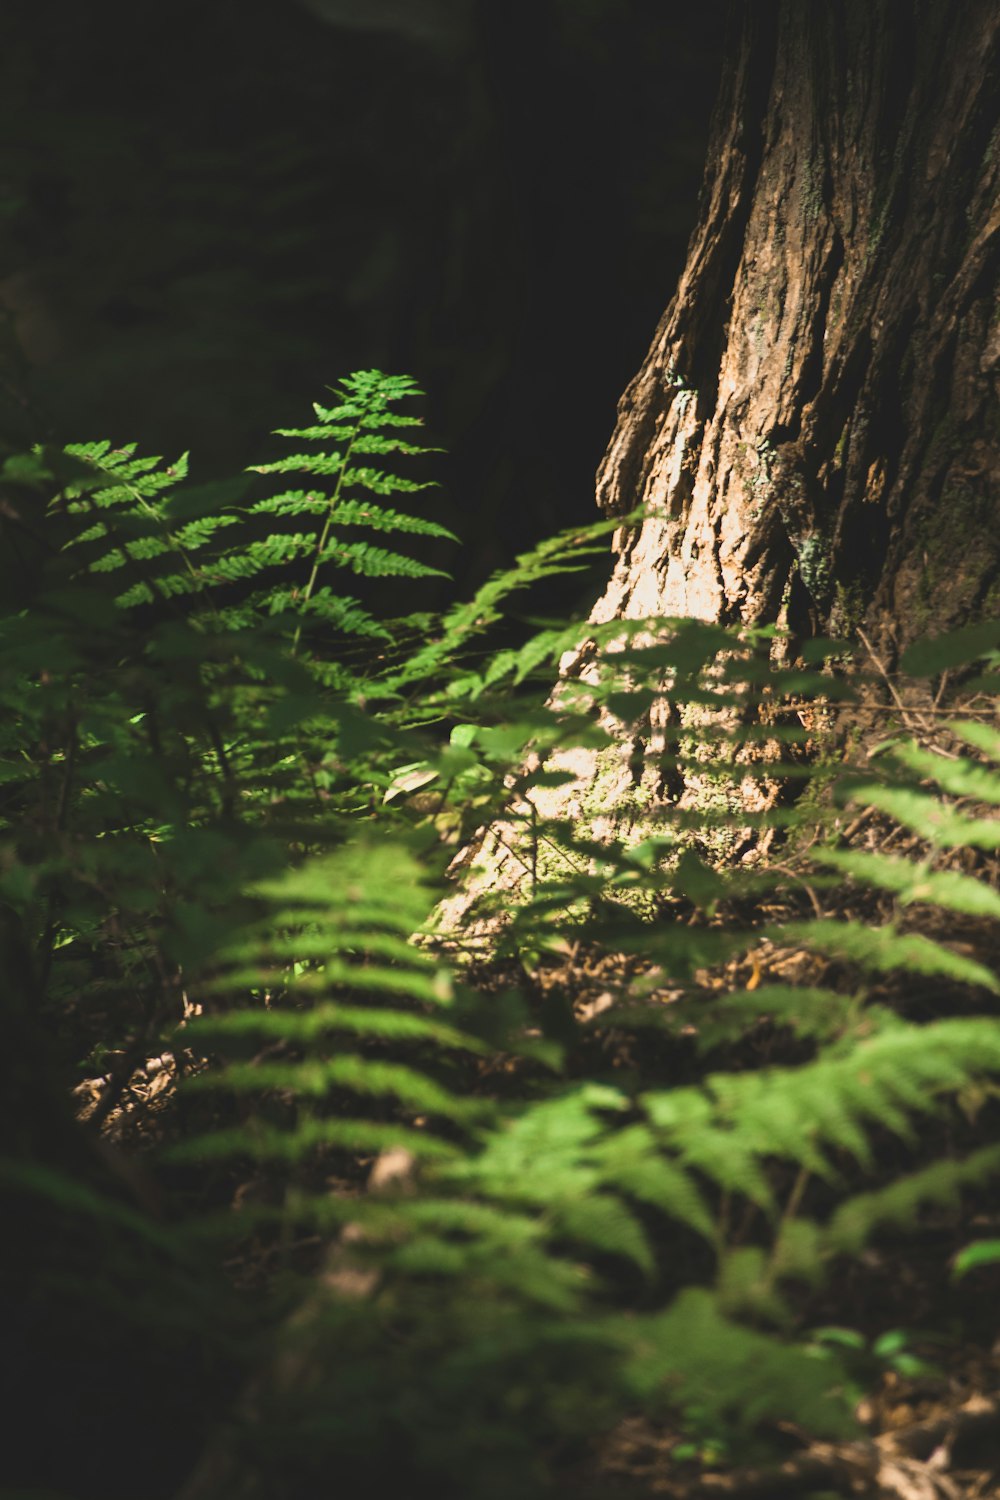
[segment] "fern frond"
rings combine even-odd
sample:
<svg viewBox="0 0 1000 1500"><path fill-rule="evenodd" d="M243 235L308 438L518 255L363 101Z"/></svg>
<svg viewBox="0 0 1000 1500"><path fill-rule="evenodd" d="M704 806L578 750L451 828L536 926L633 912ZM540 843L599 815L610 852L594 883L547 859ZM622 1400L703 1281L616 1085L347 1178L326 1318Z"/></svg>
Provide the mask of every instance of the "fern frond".
<svg viewBox="0 0 1000 1500"><path fill-rule="evenodd" d="M1000 819L970 818L951 806L922 791L890 785L864 784L853 789L853 799L883 812L941 849L972 847L990 851L1000 848Z"/></svg>
<svg viewBox="0 0 1000 1500"><path fill-rule="evenodd" d="M491 1050L487 1043L435 1018L416 1012L326 1002L304 1010L262 1009L233 1011L200 1017L190 1024L190 1034L197 1039L231 1036L269 1036L295 1042L306 1042L327 1034L342 1031L354 1035L385 1041L428 1041L450 1050L488 1055Z"/></svg>
<svg viewBox="0 0 1000 1500"><path fill-rule="evenodd" d="M444 1162L463 1155L460 1148L426 1131L364 1119L334 1118L305 1120L291 1131L268 1127L252 1121L247 1126L212 1132L171 1146L164 1153L169 1159L179 1161L208 1161L242 1157L263 1161L298 1162L309 1152L324 1148L366 1154L392 1148L405 1149L419 1160Z"/></svg>
<svg viewBox="0 0 1000 1500"><path fill-rule="evenodd" d="M825 1142L844 1149L866 1164L871 1158L864 1122L876 1122L906 1140L911 1134L910 1117L939 1110L945 1098L978 1078L1000 1072L1000 1030L991 1019L966 1018L936 1022L924 1027L897 1026L858 1043L844 1056L825 1054L798 1070L768 1070L746 1075L713 1074L705 1085L736 1139L750 1150L789 1157L820 1169L812 1153Z"/></svg>
<svg viewBox="0 0 1000 1500"><path fill-rule="evenodd" d="M690 1174L677 1162L664 1157L653 1134L644 1126L635 1125L615 1132L590 1150L589 1159L606 1169L606 1181L619 1191L688 1225L712 1243L717 1242L717 1229L703 1196Z"/></svg>
<svg viewBox="0 0 1000 1500"><path fill-rule="evenodd" d="M972 720L949 721L947 727L958 737L1000 766L1000 732L984 722Z"/></svg>
<svg viewBox="0 0 1000 1500"><path fill-rule="evenodd" d="M961 1160L948 1159L935 1162L917 1172L898 1178L887 1186L876 1191L852 1197L839 1207L822 1235L826 1245L834 1252L856 1254L879 1229L886 1225L908 1229L915 1226L920 1211L926 1204L955 1210L960 1202L963 1188L984 1186L1000 1173L1000 1146L988 1146Z"/></svg>
<svg viewBox="0 0 1000 1500"><path fill-rule="evenodd" d="M214 578L225 581L260 581L260 590L251 603L274 619L299 614L293 630L293 650L297 650L307 617L314 635L322 622L373 638L392 634L360 620L332 602L333 595L319 580L324 569L346 569L366 578L423 578L446 575L443 571L406 554L343 538L340 527L454 540L452 532L435 521L378 505L369 495L415 494L430 484L351 461L367 454L407 458L433 451L386 433L385 429L419 426L419 418L401 417L389 409L394 402L421 394L413 381L368 370L346 378L337 390L339 405L313 407L321 422L304 428L279 428L280 435L314 443L337 445L318 452L301 451L253 468L260 474L305 473L334 481L329 492L301 489L287 490L254 503L248 513L286 519L312 517L316 529L307 535L297 531L231 550L215 561ZM268 570L284 569L298 556L309 566L299 587L267 578ZM328 662L315 664L320 677L338 677ZM318 607L313 602L321 591L329 603Z"/></svg>
<svg viewBox="0 0 1000 1500"><path fill-rule="evenodd" d="M300 591L293 588L274 587L260 603L272 617L285 615L303 617L318 621L345 635L354 635L365 639L389 642L394 640L393 632L384 623L377 619L354 598L337 594L327 585L315 591L307 601L301 600Z"/></svg>
<svg viewBox="0 0 1000 1500"><path fill-rule="evenodd" d="M863 1016L866 1026L872 1025L872 1010L862 1010L862 997L845 995L829 989L803 986L761 985L755 991L725 993L717 998L701 998L690 1004L681 1004L679 1022L695 1025L699 1050L706 1051L763 1017L774 1024L788 1027L798 1036L829 1041L847 1031ZM669 1022L669 1013L661 1019Z"/></svg>
<svg viewBox="0 0 1000 1500"><path fill-rule="evenodd" d="M721 1312L715 1293L691 1286L680 1293L665 1313L651 1317L632 1332L631 1346L626 1344L628 1378L637 1394L649 1398L665 1390L675 1392L696 1431L719 1434L735 1426L739 1432L750 1432L755 1424L792 1411L808 1430L833 1438L854 1437L857 1426L843 1369L830 1353L820 1357L738 1323Z"/></svg>
<svg viewBox="0 0 1000 1500"><path fill-rule="evenodd" d="M866 969L878 972L905 970L926 975L947 977L1000 994L1000 980L985 966L917 933L901 933L891 923L875 929L857 922L840 922L830 919L818 919L810 922L791 923L766 929L766 935L778 943L798 942L836 958L853 962Z"/></svg>
<svg viewBox="0 0 1000 1500"><path fill-rule="evenodd" d="M599 543L617 528L615 521L607 520L559 534L518 558L513 568L497 572L480 588L469 602L452 608L443 616L440 635L415 654L403 669L389 679L393 688L433 676L443 663L454 659L470 640L481 634L500 618L499 604L512 593L551 576L578 571L587 566L590 558L605 549ZM483 680L477 676L473 680L478 684Z"/></svg>
<svg viewBox="0 0 1000 1500"><path fill-rule="evenodd" d="M922 778L934 781L943 791L956 797L966 797L1000 806L1000 773L966 759L956 760L924 748L910 740L893 746L893 759Z"/></svg>
<svg viewBox="0 0 1000 1500"><path fill-rule="evenodd" d="M305 1097L325 1097L335 1088L358 1094L394 1098L407 1109L465 1123L485 1120L492 1112L490 1106L474 1099L462 1098L437 1084L423 1072L405 1065L369 1059L344 1053L333 1058L307 1058L300 1062L231 1064L219 1070L194 1076L187 1087L244 1093L289 1090Z"/></svg>
<svg viewBox="0 0 1000 1500"><path fill-rule="evenodd" d="M318 563L332 563L339 567L348 569L358 575L372 578L393 577L424 578L429 577L449 577L446 571L418 561L412 557L360 542L345 543L335 542L328 545L318 556Z"/></svg>
<svg viewBox="0 0 1000 1500"><path fill-rule="evenodd" d="M69 480L51 504L90 521L67 538L66 548L82 552L82 567L91 575L130 569L134 581L115 601L119 609L202 592L202 582L188 554L210 544L219 530L232 523L234 518L219 514L202 516L175 527L169 519L169 494L188 473L187 453L163 469L161 457L134 458L135 443L116 449L106 442L67 445L62 452L80 465L83 473ZM161 560L174 571L165 574L156 564Z"/></svg>
<svg viewBox="0 0 1000 1500"><path fill-rule="evenodd" d="M825 849L813 852L816 862L850 875L863 882L897 894L904 904L923 903L935 905L968 915L1000 918L1000 894L982 881L955 871L935 871L922 864L904 858L852 850Z"/></svg>
<svg viewBox="0 0 1000 1500"><path fill-rule="evenodd" d="M426 518L393 510L363 500L341 500L334 502L330 496L307 491L289 491L254 503L248 510L248 514L275 514L283 516L306 514L321 516L329 515L333 524L364 526L377 531L397 531L455 541L457 537L447 528ZM402 480L393 482L393 489L421 489L427 486ZM355 477L353 471L346 471L344 483L350 483ZM371 485L365 484L364 488L373 489Z"/></svg>
<svg viewBox="0 0 1000 1500"><path fill-rule="evenodd" d="M654 1274L655 1262L647 1235L636 1216L617 1195L598 1187L596 1191L565 1196L550 1203L549 1214L556 1237L565 1237L593 1252L620 1257L631 1262L649 1278Z"/></svg>

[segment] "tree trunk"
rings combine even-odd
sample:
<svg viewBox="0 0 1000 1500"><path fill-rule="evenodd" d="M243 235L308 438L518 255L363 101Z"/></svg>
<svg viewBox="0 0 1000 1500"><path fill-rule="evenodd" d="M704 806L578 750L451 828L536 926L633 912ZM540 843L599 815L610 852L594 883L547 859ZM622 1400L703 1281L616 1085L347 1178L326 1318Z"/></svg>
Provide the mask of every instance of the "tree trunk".
<svg viewBox="0 0 1000 1500"><path fill-rule="evenodd" d="M997 295L1000 258L1000 4L993 0L734 0L697 226L681 279L642 367L620 402L617 428L598 474L598 505L611 516L645 508L645 520L615 533L613 574L593 620L680 616L734 625L780 624L791 632L791 646L809 636L863 637L887 670L912 638L1000 611L1000 302ZM583 819L594 806L595 777L607 816L587 831L628 839L635 788L635 745L610 766L564 757L578 779L568 790L533 794L542 812ZM443 914L467 925L477 892L521 883L525 861L494 828L474 851L481 872ZM655 756L669 738L669 704L651 715L644 806L664 796ZM696 786L671 795L697 802ZM586 672L582 657L564 670Z"/></svg>
<svg viewBox="0 0 1000 1500"><path fill-rule="evenodd" d="M848 634L860 624L891 659L910 638L997 608L1000 547L1000 304L997 299L1000 256L1000 5L990 0L837 0L830 4L741 0L732 10L729 56L715 117L700 218L681 280L644 364L620 403L618 426L598 476L598 503L609 515L647 505L650 519L617 535L615 572L594 618L660 613L739 623L781 621L798 633Z"/></svg>

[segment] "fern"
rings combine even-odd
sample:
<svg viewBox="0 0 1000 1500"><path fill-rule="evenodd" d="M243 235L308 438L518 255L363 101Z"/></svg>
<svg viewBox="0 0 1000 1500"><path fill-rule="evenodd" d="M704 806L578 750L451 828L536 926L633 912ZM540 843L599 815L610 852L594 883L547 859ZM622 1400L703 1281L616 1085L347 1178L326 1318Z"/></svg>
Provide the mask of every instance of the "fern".
<svg viewBox="0 0 1000 1500"><path fill-rule="evenodd" d="M688 1288L663 1315L650 1319L633 1343L626 1371L635 1389L649 1401L665 1390L675 1392L685 1412L689 1429L695 1434L714 1437L731 1432L733 1394L740 1392L737 1426L744 1449L754 1425L795 1409L806 1428L834 1438L855 1436L855 1426L845 1397L843 1369L832 1356L821 1358L726 1318L710 1292L694 1287Z"/></svg>
<svg viewBox="0 0 1000 1500"><path fill-rule="evenodd" d="M332 1421L342 1442L391 1410L405 1455L442 1470L431 1438L463 1423L482 1464L530 1418L532 1453L586 1435L637 1402L676 1412L694 1435L744 1445L760 1422L795 1422L829 1437L851 1433L855 1392L842 1362L803 1331L803 1288L820 1289L833 1265L890 1229L909 1232L995 1177L999 1151L990 1141L952 1160L921 1126L994 1091L1000 1072L995 973L986 959L888 920L777 919L772 902L800 878L820 894L848 880L900 905L992 923L1000 914L996 890L950 851L997 848L1000 742L992 726L955 720L944 732L972 753L960 760L898 737L844 793L918 836L919 855L820 846L786 870L725 867L750 831L777 837L797 813L775 803L808 771L798 708L849 696L850 684L822 666L779 666L772 635L675 620L545 623L492 651L489 634L513 593L583 564L620 518L545 541L463 603L399 622L337 587L344 576L417 579L438 571L406 550L410 539L450 540L445 527L394 507L426 486L395 471L421 457L413 382L369 371L346 378L309 427L280 430L297 451L252 473L307 476L300 487L259 497L256 480L193 488L185 469L102 443L36 452L4 477L47 496L55 546L31 613L9 607L0 622L1 911L30 1003L7 997L18 1037L53 1022L67 1055L106 1080L100 1109L114 1110L137 1063L167 1048L189 1073L179 1096L192 1121L171 1152L215 1205L249 1173L268 1182L267 1201L235 1211L192 1210L172 1244L204 1242L281 1257L298 1231L321 1242L327 1294L305 1282L280 1378L256 1383L265 1420L243 1424L267 1464L309 1464L307 1431ZM476 827L489 827L518 878L482 895L472 917L499 915L502 930L438 932L445 866ZM137 1222L29 1153L7 1173L25 1191L130 1234ZM611 1000L585 1023L547 1013L546 964L571 950ZM737 980L771 950L812 954L815 983ZM940 671L996 641L983 630L917 654L913 670ZM360 1186L381 1153L405 1153L406 1180L366 1194ZM508 962L477 989L460 964L475 940ZM933 1013L922 1025L907 1020L907 976L918 974ZM568 659L576 671L547 696L547 678ZM958 1269L989 1260L990 1246L968 1250ZM273 1319L291 1278L274 1278Z"/></svg>
<svg viewBox="0 0 1000 1500"><path fill-rule="evenodd" d="M164 498L188 473L188 454L162 469L160 458L136 458L134 443L115 450L108 441L66 445L63 453L80 464L82 472L55 497L53 508L86 523L69 535L67 546L82 550L83 565L90 574L123 570L134 580L115 600L122 609L198 592L202 583L189 555L212 543L217 533L237 518L219 514L196 517L175 528L166 523Z"/></svg>
<svg viewBox="0 0 1000 1500"><path fill-rule="evenodd" d="M1000 918L1000 893L982 881L955 871L934 870L927 862L861 851L828 849L816 852L815 857L818 863L855 877L861 882L892 892L904 905L927 904L974 916Z"/></svg>
<svg viewBox="0 0 1000 1500"><path fill-rule="evenodd" d="M981 986L996 993L1000 991L1000 982L992 972L982 964L950 950L943 945L916 933L902 933L890 924L870 929L858 922L842 923L830 919L804 923L792 923L770 930L770 935L784 941L799 941L826 954L848 960L874 972L890 972L901 969L930 976L946 976L971 985Z"/></svg>
<svg viewBox="0 0 1000 1500"><path fill-rule="evenodd" d="M270 1009L232 1010L191 1027L194 1036L237 1039L267 1027L278 1005L277 1035L304 1048L300 1056L280 1061L233 1062L193 1081L193 1086L238 1094L283 1091L303 1103L303 1115L290 1130L223 1131L184 1148L184 1154L216 1158L233 1152L294 1161L320 1145L359 1150L397 1142L423 1156L446 1156L454 1150L443 1141L400 1124L396 1132L379 1121L311 1117L312 1100L320 1105L333 1094L389 1100L404 1120L425 1116L472 1127L490 1112L484 1104L460 1096L420 1068L364 1053L363 1046L400 1038L476 1049L456 1027L436 1025L423 1015L379 1010L384 995L447 1011L452 999L452 979L425 950L405 941L425 919L431 903L420 870L404 847L350 845L250 887L247 893L262 910L218 950L205 995L239 997L252 987L265 994ZM354 1035L356 1051L331 1042L336 1030ZM356 1004L362 996L373 1002L370 1012ZM356 1002L345 1007L334 1001L339 994ZM295 1025L301 1006L309 1007Z"/></svg>
<svg viewBox="0 0 1000 1500"><path fill-rule="evenodd" d="M429 487L429 483L410 480L370 466L352 466L352 459L365 455L384 457L424 455L432 450L391 435L395 430L419 426L419 419L393 411L394 403L421 395L414 381L369 370L347 377L335 391L336 406L313 406L319 422L305 429L279 429L279 435L316 443L337 443L340 447L317 453L304 452L254 468L261 474L301 472L332 483L329 490L287 491L253 505L249 514L281 518L311 515L316 525L311 533L275 533L217 561L221 576L252 580L293 557L304 556L309 568L294 602L298 616L310 615L322 571L331 568L348 569L363 577L415 577L444 576L440 570L403 554L360 541L341 539L340 527L352 527L455 540L453 534L438 523L358 498L357 492L381 496L397 493L414 494ZM298 647L304 624L300 617L294 629L293 650Z"/></svg>
<svg viewBox="0 0 1000 1500"><path fill-rule="evenodd" d="M856 1253L886 1224L906 1230L916 1222L920 1211L927 1204L954 1210L959 1206L963 1188L987 1185L1000 1171L1000 1146L987 1146L962 1160L949 1159L935 1162L922 1170L900 1178L878 1191L856 1195L838 1209L824 1234L825 1244L836 1253Z"/></svg>

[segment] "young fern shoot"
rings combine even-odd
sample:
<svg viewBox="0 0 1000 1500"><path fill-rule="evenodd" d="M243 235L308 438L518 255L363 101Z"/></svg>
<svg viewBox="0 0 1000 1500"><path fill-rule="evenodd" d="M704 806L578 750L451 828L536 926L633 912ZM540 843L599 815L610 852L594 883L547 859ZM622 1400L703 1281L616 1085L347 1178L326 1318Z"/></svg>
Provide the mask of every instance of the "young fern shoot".
<svg viewBox="0 0 1000 1500"><path fill-rule="evenodd" d="M433 482L410 479L356 460L371 457L418 457L437 450L403 439L398 431L421 426L421 419L392 410L394 404L422 394L413 380L372 370L353 373L334 388L334 406L313 405L318 422L306 428L276 429L278 435L325 446L318 452L298 452L272 463L254 466L254 472L269 474L301 473L333 484L331 489L288 490L251 505L249 515L268 515L283 520L312 517L314 530L277 532L222 560L223 571L229 576L253 577L271 566L285 567L298 556L309 559L309 574L303 587L281 585L269 590L261 601L272 615L291 610L296 616L291 649L296 655L307 620L312 617L348 634L386 638L387 630L356 601L319 584L324 567L346 569L367 578L447 576L441 570L400 552L341 536L343 527L457 540L450 530L432 520L388 507L372 497L413 494L431 487Z"/></svg>

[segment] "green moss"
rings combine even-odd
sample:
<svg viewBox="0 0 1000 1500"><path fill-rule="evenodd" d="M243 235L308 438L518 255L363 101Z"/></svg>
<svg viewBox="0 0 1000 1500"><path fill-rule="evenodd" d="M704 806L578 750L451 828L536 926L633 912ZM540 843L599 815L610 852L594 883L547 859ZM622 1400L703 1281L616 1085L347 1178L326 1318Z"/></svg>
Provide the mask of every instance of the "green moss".
<svg viewBox="0 0 1000 1500"><path fill-rule="evenodd" d="M860 585L856 581L846 584L836 579L833 585L834 601L830 616L830 630L833 635L850 640L864 621L865 601Z"/></svg>
<svg viewBox="0 0 1000 1500"><path fill-rule="evenodd" d="M843 287L838 282L835 286L831 296L828 315L828 322L834 326L841 321L843 310Z"/></svg>
<svg viewBox="0 0 1000 1500"><path fill-rule="evenodd" d="M621 747L610 745L598 752L594 777L581 799L581 811L578 827L584 837L594 836L601 822L608 821L620 828L629 845L649 836L652 820L648 811L655 801L653 789L646 781L627 779L627 768Z"/></svg>
<svg viewBox="0 0 1000 1500"><path fill-rule="evenodd" d="M828 539L818 531L804 538L797 550L798 556L799 573L806 588L813 598L819 600L824 599L829 593L832 577L832 560Z"/></svg>
<svg viewBox="0 0 1000 1500"><path fill-rule="evenodd" d="M881 204L873 214L869 223L869 238L866 253L866 259L869 263L877 254L884 240L889 218L889 206L887 201Z"/></svg>
<svg viewBox="0 0 1000 1500"><path fill-rule="evenodd" d="M622 748L612 743L597 752L594 775L581 800L581 826L590 831L595 821L604 816L617 816L629 799L628 795L623 799L621 786L624 770Z"/></svg>
<svg viewBox="0 0 1000 1500"><path fill-rule="evenodd" d="M850 430L850 425L848 421L845 425L838 439L834 452L834 462L837 468L842 467L846 453L846 449Z"/></svg>

